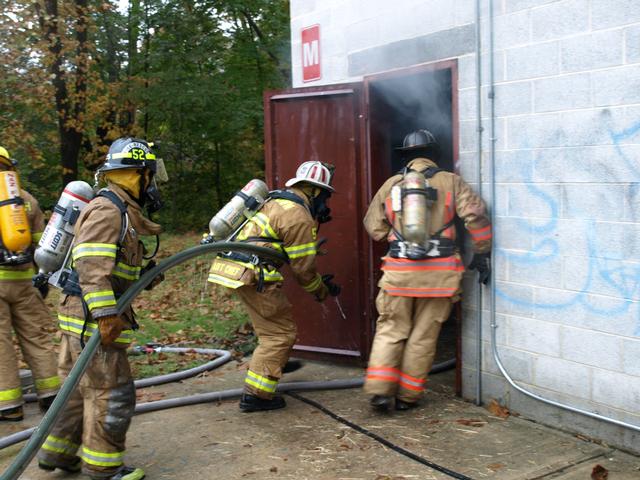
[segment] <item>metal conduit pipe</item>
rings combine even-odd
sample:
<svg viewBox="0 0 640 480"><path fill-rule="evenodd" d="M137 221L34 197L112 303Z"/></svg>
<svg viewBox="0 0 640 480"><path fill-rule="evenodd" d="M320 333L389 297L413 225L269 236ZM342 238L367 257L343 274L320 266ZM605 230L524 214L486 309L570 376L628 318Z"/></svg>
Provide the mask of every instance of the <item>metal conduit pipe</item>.
<svg viewBox="0 0 640 480"><path fill-rule="evenodd" d="M239 398L243 392L243 388L237 388L188 396L143 403L136 405L135 415L166 409L205 403L215 402L226 399ZM364 381L361 377L352 379L343 379L327 381L312 381L294 382L279 384L277 388L277 392L300 391L331 390L362 387ZM34 427L0 438L0 450L29 439L35 430ZM455 368L456 358L432 366L430 374L435 374Z"/></svg>
<svg viewBox="0 0 640 480"><path fill-rule="evenodd" d="M595 413L543 397L520 386L514 381L505 368L500 358L498 349L496 332L498 327L496 317L496 288L495 281L491 281L490 298L491 341L493 357L502 375L513 388L525 395L547 404L595 419L640 432L640 426ZM490 90L489 97L490 101L491 131L491 216L492 225L495 225L496 188L495 175L495 89L494 66L494 0L489 0L489 19L490 41L489 53L490 59ZM495 273L495 255L491 256L491 268ZM494 229L494 243L496 239L495 235L496 229Z"/></svg>
<svg viewBox="0 0 640 480"><path fill-rule="evenodd" d="M481 71L482 66L481 55L481 19L480 0L476 0L475 7L475 20L476 24L475 28L476 42L475 46L476 64L476 76L475 80L476 90L476 120L477 142L477 174L478 192L481 198L483 193L482 184L482 135L483 131L482 120L482 108L481 96L482 80ZM477 287L479 291L476 303L477 314L476 337L476 356L477 360L476 381L476 389L475 404L479 406L482 404L482 334L483 288L481 283Z"/></svg>
<svg viewBox="0 0 640 480"><path fill-rule="evenodd" d="M66 404L71 394L88 366L100 343L100 335L98 329L90 338L64 383L54 401L40 423L35 429L29 441L2 475L0 480L16 480L31 461L53 427L56 419ZM220 242L211 244L197 246L178 253L166 259L146 273L126 290L117 303L118 312L122 313L130 305L134 298L160 274L188 260L202 255L230 251L237 251L256 255L279 262L285 262L286 258L272 249L238 242Z"/></svg>

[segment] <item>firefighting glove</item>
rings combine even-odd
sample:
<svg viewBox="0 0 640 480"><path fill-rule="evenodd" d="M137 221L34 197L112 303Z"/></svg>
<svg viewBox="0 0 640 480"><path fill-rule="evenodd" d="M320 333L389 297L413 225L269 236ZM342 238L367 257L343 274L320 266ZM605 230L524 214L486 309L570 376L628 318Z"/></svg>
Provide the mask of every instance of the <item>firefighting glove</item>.
<svg viewBox="0 0 640 480"><path fill-rule="evenodd" d="M470 264L469 263L468 270L476 269L479 275L478 282L486 285L489 281L491 273L491 256L490 252L486 253L475 253Z"/></svg>
<svg viewBox="0 0 640 480"><path fill-rule="evenodd" d="M326 274L328 275L323 275L322 278L323 283L327 286L328 291L331 296L336 297L340 294L341 290L341 287L337 284L332 281L335 275L331 274Z"/></svg>
<svg viewBox="0 0 640 480"><path fill-rule="evenodd" d="M103 346L111 345L120 335L125 327L125 324L119 315L109 315L98 319L98 324L101 337L101 342Z"/></svg>
<svg viewBox="0 0 640 480"><path fill-rule="evenodd" d="M160 274L153 279L150 284L145 287L145 290L151 290L161 283L165 278L164 274ZM150 260L145 267L141 268L141 276L156 266L156 262L154 260Z"/></svg>

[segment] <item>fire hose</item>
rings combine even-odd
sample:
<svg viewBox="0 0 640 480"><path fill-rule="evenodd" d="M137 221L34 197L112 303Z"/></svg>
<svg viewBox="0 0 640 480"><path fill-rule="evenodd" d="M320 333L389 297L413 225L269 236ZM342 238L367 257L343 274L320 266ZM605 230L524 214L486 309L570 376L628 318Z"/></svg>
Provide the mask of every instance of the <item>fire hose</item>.
<svg viewBox="0 0 640 480"><path fill-rule="evenodd" d="M0 478L0 480L16 480L29 464L41 446L88 366L100 342L99 330L95 331L69 374L56 398L37 427L24 430L0 439L0 449L30 439ZM117 302L118 313L122 313L131 303L136 296L160 274L192 258L207 254L228 251L237 251L249 253L284 262L284 258L272 249L234 242L220 242L197 246L174 255L165 260L147 272L127 290ZM182 352L193 351L205 354L221 354L219 358L198 367L182 371L135 381L136 388L141 388L180 380L220 366L230 360L230 352L222 350L162 347L163 352ZM136 406L135 414L146 413L165 409L211 402L239 397L244 391L240 388L143 403ZM364 384L361 378L327 381L316 381L283 383L278 386L277 392L325 390L357 388ZM455 367L455 358L432 366L431 375Z"/></svg>

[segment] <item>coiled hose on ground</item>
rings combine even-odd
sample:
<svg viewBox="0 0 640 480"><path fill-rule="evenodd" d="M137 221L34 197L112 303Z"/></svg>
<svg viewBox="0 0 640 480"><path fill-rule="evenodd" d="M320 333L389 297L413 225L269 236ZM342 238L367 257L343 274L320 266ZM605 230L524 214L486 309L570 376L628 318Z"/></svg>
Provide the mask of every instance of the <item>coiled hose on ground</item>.
<svg viewBox="0 0 640 480"><path fill-rule="evenodd" d="M98 329L92 336L69 374L56 398L38 426L18 432L0 439L0 449L28 439L29 441L2 475L0 480L16 480L32 460L53 426L58 415L67 403L69 397L84 373L100 342L100 335ZM147 272L124 293L117 303L118 312L123 312L131 303L136 296L160 274L188 260L201 255L230 251L236 251L254 254L277 261L284 261L284 258L272 249L234 242L222 242L194 247L174 255ZM230 360L230 352L223 350L162 347L162 351L173 352L193 351L204 354L220 354L219 358L200 366L187 370L135 381L136 389L181 380L218 367ZM243 392L240 388L144 403L136 406L135 413L140 414L165 409L211 402L239 397ZM361 387L363 383L362 378L337 380L283 383L278 386L277 391L281 392L344 389ZM455 358L433 366L431 374L451 369L455 366Z"/></svg>

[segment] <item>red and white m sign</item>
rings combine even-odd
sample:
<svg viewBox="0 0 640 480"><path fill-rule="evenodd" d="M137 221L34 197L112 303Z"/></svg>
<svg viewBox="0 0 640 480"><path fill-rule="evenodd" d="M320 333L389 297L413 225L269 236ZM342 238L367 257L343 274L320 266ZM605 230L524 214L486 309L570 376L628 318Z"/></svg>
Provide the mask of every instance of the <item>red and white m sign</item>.
<svg viewBox="0 0 640 480"><path fill-rule="evenodd" d="M320 25L312 25L301 30L302 50L303 82L307 82L320 79L321 75L320 50Z"/></svg>

